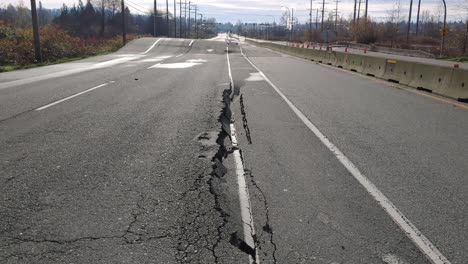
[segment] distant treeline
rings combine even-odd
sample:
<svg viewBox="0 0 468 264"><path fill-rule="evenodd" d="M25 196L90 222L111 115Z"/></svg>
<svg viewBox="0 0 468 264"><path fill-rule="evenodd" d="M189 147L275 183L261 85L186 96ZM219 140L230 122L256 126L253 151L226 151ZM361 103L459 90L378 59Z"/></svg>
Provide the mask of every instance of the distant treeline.
<svg viewBox="0 0 468 264"><path fill-rule="evenodd" d="M90 56L115 51L123 45L121 36L122 30L122 13L120 0L99 0L83 2L79 0L77 5L69 6L63 5L61 9L45 9L40 1L37 8L39 26L39 30L42 58L45 63L52 63L60 61ZM0 8L0 71L10 70L20 67L28 67L32 64L36 63L33 44L31 11L23 5L14 6L10 4L4 8ZM158 12L156 19L156 30L154 30L154 15L150 12L142 15L133 13L126 7L124 11L126 24L127 39L130 40L138 36L150 35L165 36L174 36L174 17L168 13L168 25L166 19L166 13ZM188 22L176 18L177 26L177 36L208 38L217 35L216 22L213 18L195 22L193 18L190 22L191 29L189 35Z"/></svg>
<svg viewBox="0 0 468 264"><path fill-rule="evenodd" d="M37 11L38 15L39 26L44 26L53 24L58 26L74 36L86 38L96 37L101 38L103 37L108 38L122 33L122 14L120 0L89 0L85 2L79 0L77 4L70 6L63 4L62 8L58 9L50 9L44 8L40 0ZM166 13L158 10L156 17L156 30L154 30L154 17L152 12L148 10L145 14L132 14L127 5L124 11L126 15L126 28L128 33L141 34L155 34L158 36L174 36L174 17L170 12L168 15L169 27L166 20ZM0 8L0 21L17 29L31 27L31 13L29 9L22 5L14 6L10 4L4 8ZM202 38L212 36L217 33L216 22L213 18L197 22L199 37ZM182 20L182 36L186 36L188 23L183 17ZM196 29L195 20L192 16L191 23L191 36L195 37ZM180 32L180 21L177 17L177 32L178 36Z"/></svg>

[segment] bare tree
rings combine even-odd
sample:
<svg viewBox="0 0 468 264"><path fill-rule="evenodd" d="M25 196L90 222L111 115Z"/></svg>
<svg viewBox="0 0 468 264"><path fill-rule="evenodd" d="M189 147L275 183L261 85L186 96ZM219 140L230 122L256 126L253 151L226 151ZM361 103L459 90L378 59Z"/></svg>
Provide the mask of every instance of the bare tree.
<svg viewBox="0 0 468 264"><path fill-rule="evenodd" d="M286 10L285 12L283 12L281 16L279 21L280 25L283 25L287 27L289 26L289 14Z"/></svg>
<svg viewBox="0 0 468 264"><path fill-rule="evenodd" d="M101 17L101 21L100 36L102 37L104 36L105 26L105 10L108 5L108 0L93 0L93 4L100 9Z"/></svg>
<svg viewBox="0 0 468 264"><path fill-rule="evenodd" d="M426 32L427 34L427 26L430 21L431 17L431 14L429 10L423 10L420 17L421 30L420 31L423 36Z"/></svg>
<svg viewBox="0 0 468 264"><path fill-rule="evenodd" d="M114 17L115 13L120 10L120 4L121 4L120 0L107 0L107 6L112 12L112 17Z"/></svg>
<svg viewBox="0 0 468 264"><path fill-rule="evenodd" d="M387 22L387 31L389 31L390 35L391 48L392 47L393 47L399 32L399 26L401 19L402 21L401 8L401 4L400 0L399 0L394 3L394 4L393 8L387 12L388 17Z"/></svg>

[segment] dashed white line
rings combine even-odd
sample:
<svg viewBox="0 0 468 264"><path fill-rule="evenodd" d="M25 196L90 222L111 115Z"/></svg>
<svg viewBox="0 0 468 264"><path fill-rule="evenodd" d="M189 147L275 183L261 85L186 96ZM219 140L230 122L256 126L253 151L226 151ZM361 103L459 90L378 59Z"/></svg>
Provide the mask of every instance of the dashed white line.
<svg viewBox="0 0 468 264"><path fill-rule="evenodd" d="M233 152L236 169L237 180L241 214L241 218L243 225L244 239L247 244L253 248L256 248L254 239L255 233L254 223L253 216L251 210L251 205L249 195L248 187L245 178L245 173L242 158L240 152L238 148L238 143L237 139L235 126L231 122L230 126L231 134L231 138L232 144L235 148ZM234 85L231 68L229 56L229 49L230 48L226 47L226 52L228 68L228 73L229 75L231 88L233 89ZM252 263L260 264L258 255L258 251L256 250L255 260L249 255L249 262Z"/></svg>
<svg viewBox="0 0 468 264"><path fill-rule="evenodd" d="M189 44L189 48L190 47L193 45L194 41L193 39Z"/></svg>
<svg viewBox="0 0 468 264"><path fill-rule="evenodd" d="M288 105L299 118L320 140L336 157L339 161L348 171L366 190L378 203L387 213L407 236L426 256L433 264L450 264L451 262L437 249L433 243L420 232L417 228L367 177L363 175L354 163L345 156L341 150L336 146L310 121L281 91L243 52L241 47L241 53L248 62L263 76L265 80L280 96Z"/></svg>
<svg viewBox="0 0 468 264"><path fill-rule="evenodd" d="M180 54L175 57L177 58L183 56L185 54Z"/></svg>
<svg viewBox="0 0 468 264"><path fill-rule="evenodd" d="M157 40L152 44L153 45L149 47L145 52L141 53L142 54L147 54L149 51L153 49L156 44L158 43L162 40L161 38Z"/></svg>
<svg viewBox="0 0 468 264"><path fill-rule="evenodd" d="M35 109L36 111L40 111L45 109L63 102L71 99L80 95L87 93L91 91L105 86L113 82L108 82L94 87L81 92L65 98L54 102Z"/></svg>

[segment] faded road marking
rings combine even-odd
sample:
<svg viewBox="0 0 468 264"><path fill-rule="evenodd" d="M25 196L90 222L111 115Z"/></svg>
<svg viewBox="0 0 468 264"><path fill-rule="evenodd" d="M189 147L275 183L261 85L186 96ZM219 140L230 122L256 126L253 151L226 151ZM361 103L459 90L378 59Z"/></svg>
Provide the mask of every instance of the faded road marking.
<svg viewBox="0 0 468 264"><path fill-rule="evenodd" d="M203 64L202 63L184 62L182 63L177 63L161 64L157 64L150 67L148 69L156 68L175 69L183 69L193 67L199 65Z"/></svg>
<svg viewBox="0 0 468 264"><path fill-rule="evenodd" d="M153 58L147 59L142 60L142 62L159 62L167 59L173 57L169 55L166 56L158 56Z"/></svg>
<svg viewBox="0 0 468 264"><path fill-rule="evenodd" d="M244 80L246 81L252 81L250 82L259 81L263 81L265 80L260 73L256 72L257 73L250 73L250 76L249 77Z"/></svg>

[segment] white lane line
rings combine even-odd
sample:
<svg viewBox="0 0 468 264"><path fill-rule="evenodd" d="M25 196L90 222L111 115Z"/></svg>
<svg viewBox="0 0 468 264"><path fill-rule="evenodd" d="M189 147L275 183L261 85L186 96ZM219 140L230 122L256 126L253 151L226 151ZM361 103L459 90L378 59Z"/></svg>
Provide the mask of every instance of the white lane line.
<svg viewBox="0 0 468 264"><path fill-rule="evenodd" d="M146 54L151 50L155 47L154 46L162 40L162 38L161 38L157 40L152 44L153 45L149 47L145 52L141 53L142 54Z"/></svg>
<svg viewBox="0 0 468 264"><path fill-rule="evenodd" d="M364 175L360 171L339 149L298 109L264 73L244 54L241 47L241 53L248 62L263 76L265 80L280 96L288 105L299 118L320 140L336 157L340 162L379 204L407 236L426 256L433 264L448 264L452 263L435 247L431 241L420 232L417 228L370 180Z"/></svg>
<svg viewBox="0 0 468 264"><path fill-rule="evenodd" d="M238 144L235 127L232 122L230 125L231 134L231 138L232 144L234 148L233 154L236 167L236 171L238 187L238 191L240 204L241 215L242 225L243 223L244 238L245 242L250 246L255 249L256 247L254 239L255 233L254 223L253 216L251 210L251 205L249 195L248 187L245 178L245 173L242 158L240 152L238 148ZM228 72L230 80L231 89L235 88L232 75L230 60L229 55L229 49L230 48L226 47L226 52L228 68ZM256 250L255 260L249 255L249 263L252 264L252 263L261 264L258 256L258 250Z"/></svg>
<svg viewBox="0 0 468 264"><path fill-rule="evenodd" d="M91 91L105 86L113 82L108 82L86 90L68 97L65 98L57 101L35 109L36 111L40 111L50 107L68 100L83 94Z"/></svg>
<svg viewBox="0 0 468 264"><path fill-rule="evenodd" d="M184 54L183 53L178 55L177 54L176 58L183 56Z"/></svg>
<svg viewBox="0 0 468 264"><path fill-rule="evenodd" d="M193 39L189 44L189 48L190 47L193 45L194 41Z"/></svg>

